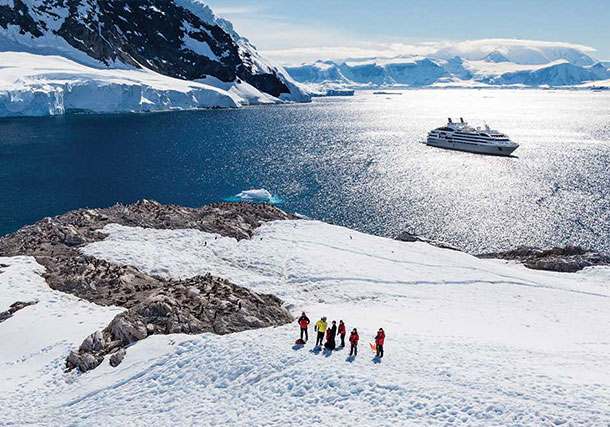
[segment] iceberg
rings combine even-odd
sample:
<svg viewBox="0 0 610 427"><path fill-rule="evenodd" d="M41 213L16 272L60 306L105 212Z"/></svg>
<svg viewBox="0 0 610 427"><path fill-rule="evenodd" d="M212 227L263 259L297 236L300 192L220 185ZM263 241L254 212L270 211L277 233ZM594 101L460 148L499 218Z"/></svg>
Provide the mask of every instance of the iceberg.
<svg viewBox="0 0 610 427"><path fill-rule="evenodd" d="M280 204L284 202L281 198L273 196L268 190L264 189L252 189L246 190L224 200L229 201L244 201L256 203L265 203Z"/></svg>
<svg viewBox="0 0 610 427"><path fill-rule="evenodd" d="M241 192L236 195L236 197L246 200L269 201L272 197L270 192L264 189L252 189L250 190L246 190Z"/></svg>

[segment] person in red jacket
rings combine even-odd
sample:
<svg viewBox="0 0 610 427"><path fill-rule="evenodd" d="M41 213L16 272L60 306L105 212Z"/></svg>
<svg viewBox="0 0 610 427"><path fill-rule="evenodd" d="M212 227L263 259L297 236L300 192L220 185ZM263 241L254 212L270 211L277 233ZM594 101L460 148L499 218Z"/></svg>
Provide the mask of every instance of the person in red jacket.
<svg viewBox="0 0 610 427"><path fill-rule="evenodd" d="M337 330L337 328L336 321L332 321L332 325L331 327L327 329L325 348L329 350L335 350L336 345L335 341Z"/></svg>
<svg viewBox="0 0 610 427"><path fill-rule="evenodd" d="M380 358L383 357L384 352L383 347L385 338L385 334L384 329L380 328L375 338L376 350L376 356Z"/></svg>
<svg viewBox="0 0 610 427"><path fill-rule="evenodd" d="M300 317L299 316L298 323L300 327L300 339L303 340L303 336L304 338L305 343L308 339L308 326L310 322L310 320L306 315L304 311Z"/></svg>
<svg viewBox="0 0 610 427"><path fill-rule="evenodd" d="M338 334L340 335L341 339L341 347L345 348L345 343L346 329L343 321L341 320L340 320L338 328Z"/></svg>
<svg viewBox="0 0 610 427"><path fill-rule="evenodd" d="M351 343L350 350L350 356L356 356L357 354L357 347L359 339L359 336L356 328L354 328L351 333L349 339L350 345Z"/></svg>

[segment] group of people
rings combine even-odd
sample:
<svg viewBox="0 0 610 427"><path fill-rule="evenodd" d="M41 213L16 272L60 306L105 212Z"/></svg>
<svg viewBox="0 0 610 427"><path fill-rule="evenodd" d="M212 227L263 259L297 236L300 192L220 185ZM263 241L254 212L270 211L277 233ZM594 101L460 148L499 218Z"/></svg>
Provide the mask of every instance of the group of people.
<svg viewBox="0 0 610 427"><path fill-rule="evenodd" d="M317 334L315 347L321 347L324 343L324 347L333 351L336 347L336 338L338 333L341 341L340 346L345 347L346 328L344 322L340 319L338 326L333 319L331 326L329 327L326 317L323 317L315 323L314 330ZM300 327L300 339L304 344L308 339L308 327L311 322L304 311L297 321ZM384 352L383 348L385 339L385 333L383 328L379 328L375 340L375 344L376 356L380 358L383 357ZM349 337L350 349L350 356L356 356L358 347L359 337L357 329L353 328ZM327 342L323 343L325 337Z"/></svg>

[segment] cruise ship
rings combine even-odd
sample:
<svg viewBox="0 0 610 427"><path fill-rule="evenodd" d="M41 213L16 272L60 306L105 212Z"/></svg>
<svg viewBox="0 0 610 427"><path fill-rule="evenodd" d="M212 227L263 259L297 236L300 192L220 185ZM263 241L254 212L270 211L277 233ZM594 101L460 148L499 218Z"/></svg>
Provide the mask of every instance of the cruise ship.
<svg viewBox="0 0 610 427"><path fill-rule="evenodd" d="M486 124L484 128L475 128L471 126L461 118L459 123L453 122L450 117L446 126L435 129L429 132L426 144L432 146L456 150L485 154L505 156L510 156L520 145L510 140L508 136L500 132L491 129Z"/></svg>

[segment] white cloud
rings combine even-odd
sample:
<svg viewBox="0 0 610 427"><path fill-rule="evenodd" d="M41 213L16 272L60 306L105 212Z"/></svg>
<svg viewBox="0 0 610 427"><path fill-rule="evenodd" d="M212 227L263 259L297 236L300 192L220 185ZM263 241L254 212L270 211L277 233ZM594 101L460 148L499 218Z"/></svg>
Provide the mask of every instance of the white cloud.
<svg viewBox="0 0 610 427"><path fill-rule="evenodd" d="M499 45L511 47L524 47L543 48L547 47L551 48L555 47L560 48L571 48L585 52L593 52L597 50L595 48L583 45L571 43L532 40L522 39L513 39L499 38L497 39L489 39L469 40L450 43L451 45L465 50L472 49L480 49L492 47Z"/></svg>
<svg viewBox="0 0 610 427"><path fill-rule="evenodd" d="M298 64L304 62L310 62L318 59L327 60L343 60L348 58L391 57L402 55L430 55L440 51L447 52L447 56L460 54L469 57L484 56L491 51L498 50L502 52L513 52L520 49L529 49L537 51L549 51L553 49L573 49L588 54L595 52L594 48L587 46L571 43L542 41L518 39L482 39L480 40L452 41L433 41L414 44L395 43L355 42L331 46L321 43L316 46L300 46L281 48L262 49L263 54L283 64ZM328 40L327 36L322 36L318 33L320 40ZM286 41L293 41L290 36Z"/></svg>
<svg viewBox="0 0 610 427"><path fill-rule="evenodd" d="M360 43L349 46L327 46L305 47L298 47L282 49L266 49L262 51L263 54L283 64L295 64L305 62L310 62L317 59L328 60L343 60L349 58L388 57L392 57L400 55L425 55L435 52L437 49L426 44L418 45L412 45L396 43Z"/></svg>

